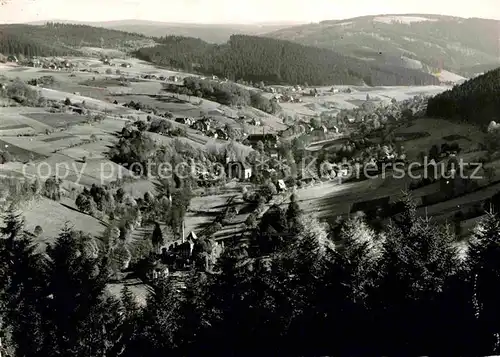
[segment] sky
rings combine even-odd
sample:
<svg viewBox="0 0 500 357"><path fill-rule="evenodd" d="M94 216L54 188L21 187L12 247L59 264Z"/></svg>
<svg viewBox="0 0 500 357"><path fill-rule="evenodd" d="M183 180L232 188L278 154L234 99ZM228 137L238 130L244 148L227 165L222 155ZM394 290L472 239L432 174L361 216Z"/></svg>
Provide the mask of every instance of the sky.
<svg viewBox="0 0 500 357"><path fill-rule="evenodd" d="M480 17L500 20L500 0L363 0L0 0L0 23L14 23L47 20L104 21L131 19L159 21L163 22L218 23L309 22L347 18L366 15L411 13L438 14L465 17Z"/></svg>

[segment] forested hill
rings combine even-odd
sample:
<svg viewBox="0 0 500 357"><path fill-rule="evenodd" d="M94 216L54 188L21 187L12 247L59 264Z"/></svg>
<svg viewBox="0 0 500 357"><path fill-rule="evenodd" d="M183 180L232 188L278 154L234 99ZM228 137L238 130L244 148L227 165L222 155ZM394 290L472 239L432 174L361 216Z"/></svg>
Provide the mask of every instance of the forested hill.
<svg viewBox="0 0 500 357"><path fill-rule="evenodd" d="M282 40L244 35L233 35L225 45L212 45L197 39L174 36L170 36L160 39L161 45L140 49L135 54L140 58L161 65L204 74L212 74L234 80L243 79L249 81L262 81L275 84L303 84L318 85L341 84L360 84L364 82L369 85L420 85L439 84L438 80L432 75L416 70L393 66L375 64L345 56L330 50L306 46Z"/></svg>
<svg viewBox="0 0 500 357"><path fill-rule="evenodd" d="M399 62L410 68L430 66L432 68L442 67L450 71L464 75L470 74L467 69L478 64L484 65L495 64L500 65L498 57L498 29L500 25L500 21L496 20L473 18L463 18L424 14L401 14L399 15L384 15L366 16L348 19L327 21L285 28L266 35L272 38L293 41L304 45L308 45L335 50L354 57L367 58L380 62L392 63Z"/></svg>
<svg viewBox="0 0 500 357"><path fill-rule="evenodd" d="M428 101L427 114L430 116L462 120L478 124L487 125L491 120L500 121L500 68L497 68L451 89L432 98Z"/></svg>
<svg viewBox="0 0 500 357"><path fill-rule="evenodd" d="M122 49L132 49L137 48L137 44L144 46L153 40L139 34L130 33L102 28L80 25L53 23L48 23L42 26L36 26L21 24L0 25L0 53L30 56L48 56L73 54L78 51L78 48L86 46L91 47L100 47Z"/></svg>

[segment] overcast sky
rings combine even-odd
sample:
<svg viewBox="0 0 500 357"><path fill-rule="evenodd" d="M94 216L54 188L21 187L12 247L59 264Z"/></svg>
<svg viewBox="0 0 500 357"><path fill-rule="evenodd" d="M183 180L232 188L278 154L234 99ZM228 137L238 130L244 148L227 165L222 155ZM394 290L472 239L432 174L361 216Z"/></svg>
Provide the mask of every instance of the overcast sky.
<svg viewBox="0 0 500 357"><path fill-rule="evenodd" d="M0 7L0 23L28 22L55 19L87 21L101 21L127 19L135 19L169 22L230 23L289 22L314 22L331 19L340 19L371 14L394 13L424 13L450 15L464 17L478 17L500 19L500 0L333 0L0 0L8 3Z"/></svg>

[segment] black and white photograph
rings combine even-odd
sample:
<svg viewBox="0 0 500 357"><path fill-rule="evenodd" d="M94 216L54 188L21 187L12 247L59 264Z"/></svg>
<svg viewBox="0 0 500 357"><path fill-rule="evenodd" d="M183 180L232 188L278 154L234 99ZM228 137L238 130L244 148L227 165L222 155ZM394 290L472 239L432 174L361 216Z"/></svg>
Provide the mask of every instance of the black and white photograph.
<svg viewBox="0 0 500 357"><path fill-rule="evenodd" d="M500 355L500 1L398 0L0 0L0 357L362 357L449 356L478 357Z"/></svg>

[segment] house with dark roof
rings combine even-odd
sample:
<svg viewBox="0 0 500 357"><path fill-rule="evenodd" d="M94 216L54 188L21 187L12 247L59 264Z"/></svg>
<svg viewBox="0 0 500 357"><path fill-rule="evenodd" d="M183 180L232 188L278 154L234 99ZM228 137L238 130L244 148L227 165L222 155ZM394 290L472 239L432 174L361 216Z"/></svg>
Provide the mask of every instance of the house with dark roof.
<svg viewBox="0 0 500 357"><path fill-rule="evenodd" d="M194 122L191 126L192 129L200 131L204 133L208 132L209 131L211 127L211 123L210 119L206 118L202 118Z"/></svg>
<svg viewBox="0 0 500 357"><path fill-rule="evenodd" d="M262 142L265 146L272 147L277 147L278 140L278 136L276 134L268 133L266 134L251 134L245 139L244 143L253 147L256 148L256 146L259 141Z"/></svg>
<svg viewBox="0 0 500 357"><path fill-rule="evenodd" d="M241 180L247 180L251 178L252 174L252 168L248 163L240 161L231 161L226 164L226 174L228 179L233 179L235 178Z"/></svg>
<svg viewBox="0 0 500 357"><path fill-rule="evenodd" d="M194 123L194 119L189 117L179 117L174 120L178 123L183 124L190 126Z"/></svg>

